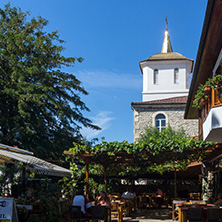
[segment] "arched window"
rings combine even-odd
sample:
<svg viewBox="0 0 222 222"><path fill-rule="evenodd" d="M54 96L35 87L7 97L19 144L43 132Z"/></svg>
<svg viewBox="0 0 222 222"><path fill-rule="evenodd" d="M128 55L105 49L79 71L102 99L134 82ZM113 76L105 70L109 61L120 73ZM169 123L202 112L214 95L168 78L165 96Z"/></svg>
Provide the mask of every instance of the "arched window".
<svg viewBox="0 0 222 222"><path fill-rule="evenodd" d="M158 69L154 69L154 76L153 77L155 86L157 83L158 85Z"/></svg>
<svg viewBox="0 0 222 222"><path fill-rule="evenodd" d="M178 84L179 82L179 72L178 68L175 68L174 71L174 84Z"/></svg>
<svg viewBox="0 0 222 222"><path fill-rule="evenodd" d="M161 114L158 114L155 118L155 127L159 129L160 133L162 129L165 129L166 125L166 119L165 115Z"/></svg>

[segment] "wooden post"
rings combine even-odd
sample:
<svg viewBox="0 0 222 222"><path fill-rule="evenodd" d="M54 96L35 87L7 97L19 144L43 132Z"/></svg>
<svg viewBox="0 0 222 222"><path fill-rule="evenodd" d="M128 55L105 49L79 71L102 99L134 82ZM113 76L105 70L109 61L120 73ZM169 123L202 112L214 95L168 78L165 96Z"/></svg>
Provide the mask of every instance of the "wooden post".
<svg viewBox="0 0 222 222"><path fill-rule="evenodd" d="M185 221L184 219L183 221L183 216L181 208L181 206L179 206L178 209L178 221L181 222ZM187 220L186 219L186 221L187 221Z"/></svg>
<svg viewBox="0 0 222 222"><path fill-rule="evenodd" d="M118 210L118 217L117 221L119 222L123 222L123 206L120 204L119 203Z"/></svg>
<svg viewBox="0 0 222 222"><path fill-rule="evenodd" d="M177 187L176 182L177 184L176 174L176 170L174 173L174 198L177 198Z"/></svg>
<svg viewBox="0 0 222 222"><path fill-rule="evenodd" d="M86 162L86 198L89 199L89 164L90 163Z"/></svg>
<svg viewBox="0 0 222 222"><path fill-rule="evenodd" d="M212 94L211 92L212 99L211 97L212 100L211 107L214 107L215 105L215 97L216 91L212 89Z"/></svg>
<svg viewBox="0 0 222 222"><path fill-rule="evenodd" d="M106 169L108 169L104 166L103 165L104 171L104 189L106 193L107 189L107 182L106 175L107 177L106 172L107 174Z"/></svg>

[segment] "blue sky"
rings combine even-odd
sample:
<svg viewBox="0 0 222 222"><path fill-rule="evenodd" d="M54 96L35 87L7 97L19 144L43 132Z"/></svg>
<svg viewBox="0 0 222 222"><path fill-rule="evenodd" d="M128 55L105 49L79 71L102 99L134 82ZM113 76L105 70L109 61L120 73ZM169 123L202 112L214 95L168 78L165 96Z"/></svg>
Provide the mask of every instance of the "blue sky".
<svg viewBox="0 0 222 222"><path fill-rule="evenodd" d="M100 131L94 131L84 128L82 132L89 140L95 137L100 138L105 137L105 141L120 141L127 140L133 143L133 112L130 106L131 102L138 102L142 101L142 75L139 68L138 62L143 60L156 53L161 51L164 35L165 27L165 16L168 16L168 28L171 41L174 52L178 52L187 57L195 60L198 48L207 2L207 0L159 0L157 1L149 0L51 0L1 0L0 5L1 9L8 1L13 6L18 6L24 11L31 11L31 17L41 16L49 21L46 31L51 31L58 30L61 38L66 41L64 55L69 56L83 57L85 60L80 64L76 64L74 68L70 68L69 72L75 74L89 93L90 94L81 98L91 110L91 112L83 114L92 120L94 124L98 125L103 129Z"/></svg>

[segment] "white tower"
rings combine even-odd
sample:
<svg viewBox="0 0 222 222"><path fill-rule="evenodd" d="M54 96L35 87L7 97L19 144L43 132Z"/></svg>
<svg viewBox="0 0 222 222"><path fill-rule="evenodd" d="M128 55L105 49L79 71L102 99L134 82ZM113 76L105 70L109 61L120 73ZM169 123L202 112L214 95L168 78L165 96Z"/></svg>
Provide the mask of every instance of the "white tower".
<svg viewBox="0 0 222 222"><path fill-rule="evenodd" d="M142 101L148 101L157 100L175 97L186 96L188 95L189 88L190 82L190 74L193 68L193 60L187 58L179 53L173 52L171 44L167 27L166 27L165 35L164 39L161 53L158 53L153 55L147 59L139 62L140 68L143 75L143 90L142 94L143 96ZM167 26L167 20L165 25Z"/></svg>
<svg viewBox="0 0 222 222"><path fill-rule="evenodd" d="M190 81L190 73L192 72L193 64L193 60L189 59L178 53L173 52L167 28L166 26L165 36L161 53L156 54L143 61L139 62L140 67L143 75L143 102L131 102L131 108L133 109L134 137L134 141L138 140L148 127L156 127L160 131L164 129L168 126L170 126L175 130L183 128L186 134L192 136L197 135L198 129L198 122L195 120L185 120L184 115L187 99Z"/></svg>

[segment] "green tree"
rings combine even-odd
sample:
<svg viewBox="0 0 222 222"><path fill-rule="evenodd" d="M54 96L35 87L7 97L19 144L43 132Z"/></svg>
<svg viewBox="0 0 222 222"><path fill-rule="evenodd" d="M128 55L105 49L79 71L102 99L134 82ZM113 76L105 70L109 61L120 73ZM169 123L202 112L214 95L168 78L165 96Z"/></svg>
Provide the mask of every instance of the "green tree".
<svg viewBox="0 0 222 222"><path fill-rule="evenodd" d="M75 62L82 62L83 58L69 57L67 58L62 55L64 49L63 45L64 41L60 39L57 31L47 33L44 29L48 22L40 16L36 18L28 19L30 15L28 12L22 12L20 8L10 6L10 4L6 4L4 9L0 9L0 112L0 142L10 145L16 145L20 147L34 151L38 156L46 158L50 156L55 158L57 154L61 154L63 150L72 146L72 142L78 140L81 136L80 132L81 126L99 129L99 127L93 125L91 120L82 116L82 111L90 111L80 97L81 94L86 95L88 94L74 74L69 73L62 71L65 67L73 67Z"/></svg>
<svg viewBox="0 0 222 222"><path fill-rule="evenodd" d="M180 129L176 131L177 130L174 130L169 126L160 132L156 127L150 127L146 128L143 134L142 133L138 141L139 143L148 142L154 141L155 142L159 145L159 144L164 143L164 145L171 149L174 149L179 147L180 146L182 150L184 147L180 145L183 144L191 139L185 132L183 128Z"/></svg>

